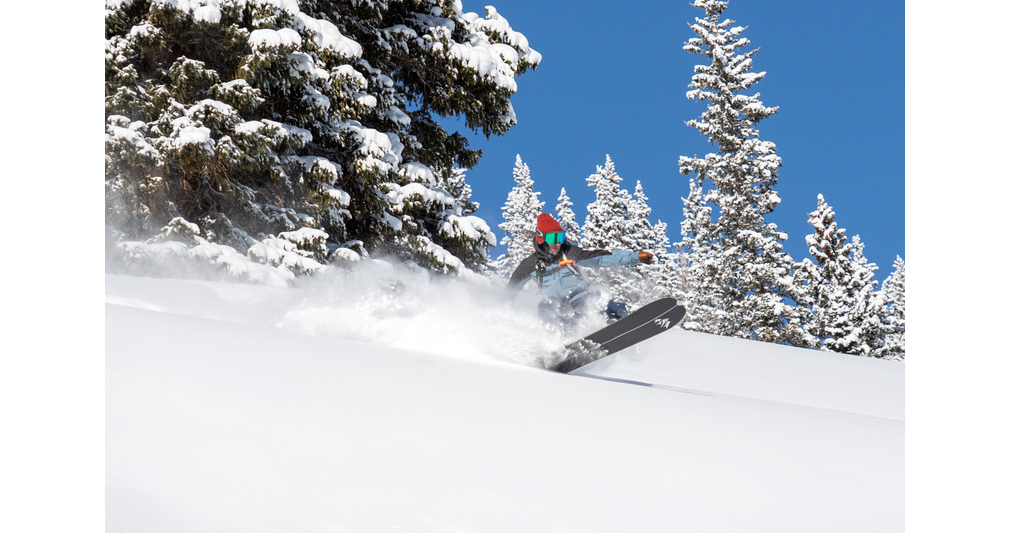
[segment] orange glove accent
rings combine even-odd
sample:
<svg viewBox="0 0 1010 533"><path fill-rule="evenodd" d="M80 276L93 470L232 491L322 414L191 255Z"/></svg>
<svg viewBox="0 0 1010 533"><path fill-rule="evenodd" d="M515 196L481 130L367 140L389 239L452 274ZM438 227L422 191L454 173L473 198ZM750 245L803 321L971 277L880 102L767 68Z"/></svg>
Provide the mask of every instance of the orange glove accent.
<svg viewBox="0 0 1010 533"><path fill-rule="evenodd" d="M641 263L646 264L652 264L654 259L654 255L650 252L646 251L640 251L638 254L638 258Z"/></svg>

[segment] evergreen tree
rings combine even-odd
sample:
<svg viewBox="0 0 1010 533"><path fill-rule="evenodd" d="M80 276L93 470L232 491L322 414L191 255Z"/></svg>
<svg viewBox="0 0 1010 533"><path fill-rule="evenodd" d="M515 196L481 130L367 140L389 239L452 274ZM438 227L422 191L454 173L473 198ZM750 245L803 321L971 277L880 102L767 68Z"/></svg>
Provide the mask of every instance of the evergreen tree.
<svg viewBox="0 0 1010 533"><path fill-rule="evenodd" d="M904 360L905 353L905 262L898 255L893 265L894 269L890 276L883 282L881 291L883 303L886 309L884 324L884 345L880 352L881 357Z"/></svg>
<svg viewBox="0 0 1010 533"><path fill-rule="evenodd" d="M719 151L700 158L680 157L681 174L693 175L691 196L684 209L704 210L698 213L686 213L686 228L685 241L693 301L689 301L694 327L719 334L803 346L806 342L797 311L786 299L793 299L792 260L782 248L788 236L764 220L781 200L774 190L781 161L773 143L761 140L756 125L779 109L762 105L759 93L744 94L765 76L751 71L756 50L742 51L751 41L741 36L745 28L732 26L734 20L719 20L728 2L715 0L696 0L693 5L705 11L705 18L697 18L691 27L697 36L688 41L683 49L708 58L710 65L697 65L687 95L689 99L709 102L700 120L690 120L688 125L698 130Z"/></svg>
<svg viewBox="0 0 1010 533"><path fill-rule="evenodd" d="M489 5L485 17L463 12L461 3L439 0L384 2L371 0L231 1L178 2L134 0L109 3L106 8L106 221L125 239L146 238L176 218L197 226L200 238L244 251L279 234L305 228L323 231L326 249L339 256L350 247L384 251L442 272L482 266L495 239L489 227L442 187L455 167L472 168L480 156L459 133L448 134L435 120L437 116L462 116L467 126L488 136L506 132L516 121L509 99L516 91L515 77L538 65L541 56Z"/></svg>
<svg viewBox="0 0 1010 533"><path fill-rule="evenodd" d="M572 208L573 204L567 194L566 189L562 187L555 210L557 220L566 233L566 240L575 244L580 243L579 235L581 231L574 212Z"/></svg>
<svg viewBox="0 0 1010 533"><path fill-rule="evenodd" d="M628 240L633 243L630 249L635 250L642 250L655 251L658 247L656 231L649 219L652 211L640 180L636 184L635 192L633 194L634 200L628 203L628 219L625 225L625 230L628 235Z"/></svg>
<svg viewBox="0 0 1010 533"><path fill-rule="evenodd" d="M660 220L654 225L655 239L655 247L653 251L656 257L654 265L644 265L652 284L654 285L653 298L666 297L673 297L683 301L680 285L680 275L676 253L671 251L671 245L667 230L667 224Z"/></svg>
<svg viewBox="0 0 1010 533"><path fill-rule="evenodd" d="M851 276L850 289L854 303L849 312L848 320L850 329L850 333L828 348L838 352L871 357L882 349L884 342L884 331L885 311L880 294L876 292L879 283L874 279L877 265L868 261L863 254L864 246L857 234L852 240Z"/></svg>
<svg viewBox="0 0 1010 533"><path fill-rule="evenodd" d="M622 179L616 171L616 167L608 153L603 166L596 166L596 172L587 178L587 184L595 190L595 200L587 206L587 217L583 225L581 244L584 248L613 250L617 249L632 250L636 246L635 237L631 233L630 222L633 201L629 192L621 187ZM631 277L626 269L587 269L584 273L593 283L609 288L613 299L627 304L633 310L642 298L640 285L641 275L636 273Z"/></svg>
<svg viewBox="0 0 1010 533"><path fill-rule="evenodd" d="M507 252L496 261L495 270L505 276L510 276L518 264L534 250L534 244L536 219L543 211L545 203L539 200L540 193L534 191L534 183L529 168L517 153L513 177L516 184L508 195L503 211L503 222L498 226L506 233L501 242Z"/></svg>
<svg viewBox="0 0 1010 533"><path fill-rule="evenodd" d="M684 301L688 311L683 327L688 330L717 334L725 331L724 322L727 312L720 308L718 278L720 263L720 242L715 234L716 228L712 217L713 209L708 197L714 196L714 191L703 191L701 176L690 178L688 196L682 199L684 216L681 226L682 239L677 248L678 262L680 266L680 292L677 299Z"/></svg>
<svg viewBox="0 0 1010 533"><path fill-rule="evenodd" d="M845 229L838 226L834 211L822 196L818 194L818 208L809 215L808 221L815 231L806 238L810 253L816 263L805 262L806 277L810 280L805 301L811 307L806 331L819 339L821 346L831 351L856 355L874 355L883 343L883 305L875 290L878 283L873 279L877 266L868 262L863 254L863 245L856 235L850 244L845 234Z"/></svg>
<svg viewBox="0 0 1010 533"><path fill-rule="evenodd" d="M649 220L652 210L648 203L641 181L637 181L633 201L629 203L629 218L625 225L628 236L628 242L632 243L628 249L635 251L647 250L654 254L653 264L640 264L633 268L638 272L638 276L625 276L623 283L629 289L625 291L633 307L643 305L661 296L672 295L665 278L672 275L673 262L669 258L669 240L666 234L666 225L661 223L654 226Z"/></svg>
<svg viewBox="0 0 1010 533"><path fill-rule="evenodd" d="M596 166L596 172L587 178L587 184L595 190L595 200L587 206L587 217L582 228L582 244L584 248L619 249L630 249L635 246L626 223L630 217L631 195L621 187L622 178L617 174L615 165L608 154L604 166Z"/></svg>
<svg viewBox="0 0 1010 533"><path fill-rule="evenodd" d="M479 203L471 201L472 189L465 179L467 170L464 168L454 167L446 180L440 184L449 194L455 198L456 202L460 207L462 215L473 215L479 208Z"/></svg>
<svg viewBox="0 0 1010 533"><path fill-rule="evenodd" d="M666 222L659 220L655 225L655 241L657 245L655 252L659 266L657 274L651 275L653 283L657 286L657 291L654 296L658 298L664 297L675 298L682 302L684 301L684 293L681 287L682 277L677 250L671 245Z"/></svg>
<svg viewBox="0 0 1010 533"><path fill-rule="evenodd" d="M810 307L810 317L807 321L807 331L818 339L821 344L843 330L845 317L854 302L845 298L852 247L847 241L844 228L838 228L833 208L824 200L823 195L818 195L817 209L808 215L808 222L813 228L814 232L806 237L806 243L814 262L805 261L803 267L810 282L807 288L805 301Z"/></svg>

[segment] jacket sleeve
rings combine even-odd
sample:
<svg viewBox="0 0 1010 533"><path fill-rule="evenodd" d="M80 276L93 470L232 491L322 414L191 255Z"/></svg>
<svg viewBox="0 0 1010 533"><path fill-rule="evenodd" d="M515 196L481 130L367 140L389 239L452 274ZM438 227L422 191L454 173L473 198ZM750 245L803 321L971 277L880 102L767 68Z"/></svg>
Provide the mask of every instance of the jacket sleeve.
<svg viewBox="0 0 1010 533"><path fill-rule="evenodd" d="M536 255L534 254L522 260L510 277L508 284L508 288L513 295L519 292L526 283L531 279L531 275L535 272Z"/></svg>
<svg viewBox="0 0 1010 533"><path fill-rule="evenodd" d="M601 268L623 266L633 266L639 264L637 253L625 250L614 250L608 254L602 255L597 255L576 262L580 266L595 268Z"/></svg>

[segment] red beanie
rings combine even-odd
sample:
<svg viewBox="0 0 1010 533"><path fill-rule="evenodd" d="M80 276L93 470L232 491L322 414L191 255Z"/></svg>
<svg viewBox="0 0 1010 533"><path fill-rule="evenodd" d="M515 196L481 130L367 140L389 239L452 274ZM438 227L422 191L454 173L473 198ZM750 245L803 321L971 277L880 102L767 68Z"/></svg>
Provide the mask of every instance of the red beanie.
<svg viewBox="0 0 1010 533"><path fill-rule="evenodd" d="M536 224L537 233L535 239L538 244L542 244L545 242L543 236L548 233L564 231L560 224L548 213L542 213L537 217Z"/></svg>

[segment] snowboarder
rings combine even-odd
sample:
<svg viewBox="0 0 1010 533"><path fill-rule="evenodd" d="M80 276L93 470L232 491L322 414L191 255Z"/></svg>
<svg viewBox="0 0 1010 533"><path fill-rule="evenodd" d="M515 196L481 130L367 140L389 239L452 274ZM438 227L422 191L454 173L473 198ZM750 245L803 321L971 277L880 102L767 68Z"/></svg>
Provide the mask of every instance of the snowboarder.
<svg viewBox="0 0 1010 533"><path fill-rule="evenodd" d="M561 226L550 214L542 213L536 218L535 251L517 266L509 281L509 287L515 295L529 280L536 280L540 292L544 299L539 306L540 315L552 323L569 323L592 312L604 312L611 321L628 315L626 304L609 300L605 310L593 308L602 305L600 301L601 290L591 286L582 274L581 267L603 267L632 266L640 263L652 264L653 254L647 251L636 252L623 250L586 250L565 241L565 232Z"/></svg>

